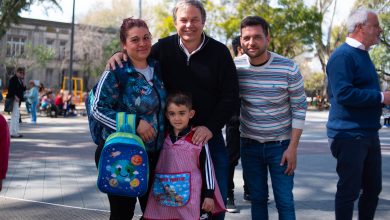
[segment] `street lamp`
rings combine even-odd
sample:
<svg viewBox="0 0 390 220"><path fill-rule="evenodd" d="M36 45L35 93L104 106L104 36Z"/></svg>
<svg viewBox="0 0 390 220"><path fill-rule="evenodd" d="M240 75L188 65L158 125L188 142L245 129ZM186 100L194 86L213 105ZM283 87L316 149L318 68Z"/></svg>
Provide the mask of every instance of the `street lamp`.
<svg viewBox="0 0 390 220"><path fill-rule="evenodd" d="M72 95L73 81L72 82L73 68L73 56L74 38L74 27L75 9L75 0L73 0L73 9L72 18L71 33L71 37L70 54L69 71L69 88L69 95Z"/></svg>
<svg viewBox="0 0 390 220"><path fill-rule="evenodd" d="M142 16L142 0L139 0L139 17L141 20Z"/></svg>

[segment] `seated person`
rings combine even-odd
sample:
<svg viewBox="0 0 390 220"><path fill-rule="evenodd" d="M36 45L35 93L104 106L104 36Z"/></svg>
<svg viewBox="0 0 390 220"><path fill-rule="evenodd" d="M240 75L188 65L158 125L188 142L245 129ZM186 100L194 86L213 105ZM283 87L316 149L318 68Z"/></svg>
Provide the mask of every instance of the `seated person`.
<svg viewBox="0 0 390 220"><path fill-rule="evenodd" d="M65 95L61 92L59 93L58 93L55 99L54 103L58 110L58 114L61 115L63 114L63 108L64 104L63 97Z"/></svg>
<svg viewBox="0 0 390 220"><path fill-rule="evenodd" d="M58 109L54 102L54 99L52 91L48 91L42 98L41 105L41 110L46 111L46 114L51 117L56 117L58 116ZM54 116L53 115L54 112Z"/></svg>
<svg viewBox="0 0 390 220"><path fill-rule="evenodd" d="M72 102L72 94L67 94L69 95L65 96L63 109L64 109L64 117L71 116L76 116L75 110L76 110L75 106Z"/></svg>

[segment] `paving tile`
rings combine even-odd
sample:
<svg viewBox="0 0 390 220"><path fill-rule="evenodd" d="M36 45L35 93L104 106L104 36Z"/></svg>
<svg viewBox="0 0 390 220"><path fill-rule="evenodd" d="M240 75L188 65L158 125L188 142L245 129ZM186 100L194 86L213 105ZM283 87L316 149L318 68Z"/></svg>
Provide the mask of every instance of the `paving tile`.
<svg viewBox="0 0 390 220"><path fill-rule="evenodd" d="M0 193L0 220L48 220L109 219L109 204L106 194L99 192L96 186L97 171L94 162L94 154L96 147L90 140L86 117L60 118L55 119L40 117L38 126L34 127L23 123L21 127L24 138L11 140L11 153L7 178L3 183L3 189ZM335 162L330 153L324 128L327 118L327 112L308 112L305 129L298 150L298 165L295 176L294 194L297 220L310 220L314 219L329 220L334 219L333 203L336 189L337 177L335 170ZM387 220L390 215L390 132L383 128L380 132L383 154L383 187L376 214L376 220ZM250 219L250 203L242 201L243 193L242 169L240 164L236 167L235 178L235 190L236 204L241 212L237 214L226 213L226 220L245 220ZM271 203L269 207L269 213L270 219L278 219L277 211L270 184L269 188ZM133 219L138 219L141 212L138 204L135 211L136 215Z"/></svg>

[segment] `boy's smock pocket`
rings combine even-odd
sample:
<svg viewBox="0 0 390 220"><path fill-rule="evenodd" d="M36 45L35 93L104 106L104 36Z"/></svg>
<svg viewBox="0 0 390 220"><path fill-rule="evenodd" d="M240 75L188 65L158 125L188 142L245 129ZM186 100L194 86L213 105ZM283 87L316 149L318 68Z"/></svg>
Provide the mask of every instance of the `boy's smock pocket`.
<svg viewBox="0 0 390 220"><path fill-rule="evenodd" d="M153 186L153 195L155 198L161 205L175 207L183 206L187 204L190 198L191 190L191 185L190 183L191 177L190 173L178 173L166 174L156 173Z"/></svg>

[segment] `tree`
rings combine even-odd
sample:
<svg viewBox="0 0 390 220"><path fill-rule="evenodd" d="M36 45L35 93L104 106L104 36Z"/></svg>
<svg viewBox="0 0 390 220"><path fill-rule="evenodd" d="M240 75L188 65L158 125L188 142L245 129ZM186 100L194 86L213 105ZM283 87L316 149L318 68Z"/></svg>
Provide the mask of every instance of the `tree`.
<svg viewBox="0 0 390 220"><path fill-rule="evenodd" d="M96 2L86 14L79 19L79 23L82 24L90 25L107 28L108 27L119 29L123 19L129 17L137 17L137 12L133 6L136 5L135 0L112 0L110 8L101 7L103 1L101 0Z"/></svg>
<svg viewBox="0 0 390 220"><path fill-rule="evenodd" d="M341 25L336 27L333 26L337 4L337 0L317 0L315 5L320 17L319 21L321 26L320 30L315 36L315 49L316 55L319 59L323 73L327 73L326 72L326 66L330 56L333 51L340 43L344 41L346 35L345 32L345 26ZM327 97L327 78L325 74L322 81L323 87L321 90L322 92L321 97Z"/></svg>
<svg viewBox="0 0 390 220"><path fill-rule="evenodd" d="M321 31L315 36L315 42L316 54L319 58L324 74L326 71L326 65L328 60L331 53L336 47L339 43L339 41L333 40L331 44L332 33L333 22L335 14L337 4L337 0L317 0L316 5L319 14L321 18L320 20L322 27ZM326 17L327 13L331 13L331 17ZM322 29L326 30L323 33ZM333 5L333 9L331 8Z"/></svg>
<svg viewBox="0 0 390 220"><path fill-rule="evenodd" d="M74 60L80 67L81 74L83 77L84 87L88 88L95 83L91 78L95 77L99 77L104 70L106 61L110 57L105 55L107 46L111 44L118 35L115 34L116 30L108 28L102 28L94 26L86 25L77 25L75 29L74 48ZM63 59L62 66L63 70L67 68L69 64L69 55L70 51L67 48L65 59ZM110 56L116 51L118 51L119 45L115 45L116 49L110 50Z"/></svg>
<svg viewBox="0 0 390 220"><path fill-rule="evenodd" d="M270 49L287 57L293 58L308 50L313 50L312 46L317 35L320 35L320 15L314 7L307 7L302 0L279 0L279 6L274 9L274 13L271 16L271 34L273 31L273 39L271 42Z"/></svg>
<svg viewBox="0 0 390 220"><path fill-rule="evenodd" d="M210 22L215 24L215 26L221 29L220 33L224 33L227 39L232 38L240 32L239 27L241 20L248 15L260 15L270 23L270 31L271 37L270 50L290 58L294 58L312 47L315 38L320 32L320 27L319 22L321 17L314 7L309 7L305 5L303 0L279 0L277 6L270 6L270 1L266 0L259 1L257 0L239 0L235 1L223 1L224 6L213 7L217 15L218 15L216 19L212 19Z"/></svg>
<svg viewBox="0 0 390 220"><path fill-rule="evenodd" d="M57 1L58 0L3 0L1 1L0 2L0 39L5 34L7 29L9 28L11 24L15 23L17 24L21 18L18 14L22 11L27 11L34 3L38 3L44 5L46 10L51 7L56 7L62 10L60 6Z"/></svg>
<svg viewBox="0 0 390 220"><path fill-rule="evenodd" d="M316 92L321 90L323 86L323 82L322 79L323 79L325 74L322 72L314 72L316 73L312 73L309 75L304 76L304 80L305 82L304 87L305 85L305 91L306 91L308 96L312 96L316 95Z"/></svg>
<svg viewBox="0 0 390 220"><path fill-rule="evenodd" d="M176 3L172 0L166 0L152 7L153 12L154 10L154 15L155 15L152 20L153 25L150 27L153 34L155 38L162 38L171 35L171 34L176 32L175 29L173 17L170 9L174 8L174 3Z"/></svg>

